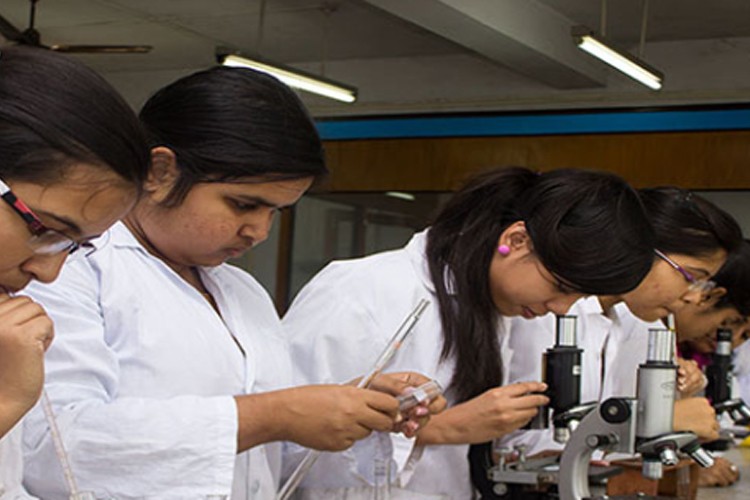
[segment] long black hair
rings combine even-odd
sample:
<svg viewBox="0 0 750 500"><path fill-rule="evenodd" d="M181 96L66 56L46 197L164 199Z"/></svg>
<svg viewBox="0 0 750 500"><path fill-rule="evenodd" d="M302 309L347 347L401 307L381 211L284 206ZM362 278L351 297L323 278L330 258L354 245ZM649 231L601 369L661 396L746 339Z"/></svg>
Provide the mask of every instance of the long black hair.
<svg viewBox="0 0 750 500"><path fill-rule="evenodd" d="M319 178L327 173L322 146L316 127L298 96L287 86L269 75L244 68L215 67L183 78L161 89L148 100L140 112L140 118L148 131L151 146L166 146L176 154L179 176L165 203L172 206L180 204L194 184L201 182L229 182L250 177L258 177L270 180L290 180L308 177Z"/></svg>
<svg viewBox="0 0 750 500"><path fill-rule="evenodd" d="M427 259L439 302L443 336L442 360L454 355L457 364L450 387L459 401L467 400L501 383L500 351L496 331L498 316L489 291L489 268L501 233L514 222L523 220L540 262L553 274L583 294L619 294L635 288L649 270L653 262L654 236L637 194L625 181L612 174L572 169L565 169L539 174L525 168L513 167L492 170L474 178L450 200L437 217L428 234Z"/></svg>
<svg viewBox="0 0 750 500"><path fill-rule="evenodd" d="M723 287L727 290L726 294L720 297L714 306L718 309L729 307L735 308L742 316L746 317L750 316L750 241L744 240L738 249L731 253L725 263L713 279L717 284L717 286Z"/></svg>
<svg viewBox="0 0 750 500"><path fill-rule="evenodd" d="M69 166L75 163L85 163L114 171L123 179L140 189L148 171L149 153L143 130L133 111L106 81L80 62L48 50L23 47L3 47L0 51L0 178L46 184L60 180Z"/></svg>
<svg viewBox="0 0 750 500"><path fill-rule="evenodd" d="M737 250L742 242L742 230L732 216L709 201L690 191L675 187L642 188L638 192L655 233L656 247L664 253L673 253L698 257L706 256L723 249L729 254Z"/></svg>

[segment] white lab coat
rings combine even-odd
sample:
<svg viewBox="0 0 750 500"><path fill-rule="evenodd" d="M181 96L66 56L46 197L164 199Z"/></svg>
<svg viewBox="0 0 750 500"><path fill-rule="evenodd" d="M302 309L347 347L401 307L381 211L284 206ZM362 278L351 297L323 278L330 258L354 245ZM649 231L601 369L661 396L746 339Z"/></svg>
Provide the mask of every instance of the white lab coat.
<svg viewBox="0 0 750 500"><path fill-rule="evenodd" d="M733 397L741 397L746 403L750 402L750 341L745 341L733 352L733 361L735 378L732 388L732 393Z"/></svg>
<svg viewBox="0 0 750 500"><path fill-rule="evenodd" d="M230 496L234 500L273 498L277 488L280 459L280 444L259 446L237 456L237 410L233 395L267 391L289 385L290 364L278 317L265 290L243 270L227 265L200 269L202 279L223 313L220 317L200 293L159 260L148 253L123 224L112 227L109 241L91 256L68 262L55 284L30 286L25 292L43 304L55 323L56 338L46 357L47 389L58 416L57 420L80 490L122 499L188 500ZM28 490L47 500L67 499L67 491L42 412L38 409L27 416L24 439L26 452L25 475Z"/></svg>
<svg viewBox="0 0 750 500"><path fill-rule="evenodd" d="M449 386L454 369L454 359L439 362L443 341L437 301L424 254L426 236L424 232L414 236L405 248L355 260L335 262L327 266L303 288L283 320L286 333L289 337L296 383L340 383L360 375L370 368L394 332L422 297L432 301L412 333L385 371L415 371L436 379L445 389ZM413 441L392 434L395 464L391 497L409 499L449 499L464 500L472 498L467 456L468 445L429 446L424 449L413 449ZM373 481L374 460L378 449L372 442L376 437L359 443L345 453L324 454L304 481L298 499L370 499L374 495L368 487ZM455 401L447 394L449 405ZM391 448L380 446L380 452Z"/></svg>
<svg viewBox="0 0 750 500"><path fill-rule="evenodd" d="M22 485L23 473L22 442L22 425L19 423L4 436L0 441L0 500L29 500L34 498L25 491Z"/></svg>
<svg viewBox="0 0 750 500"><path fill-rule="evenodd" d="M581 402L599 401L612 397L636 397L636 378L638 365L646 361L648 342L648 329L663 327L660 323L649 323L635 317L624 303L618 303L605 314L597 297L592 296L581 299L574 304L566 314L577 316L577 345L583 349L581 381ZM514 318L511 325L508 345L509 349L508 383L542 379L542 354L555 343L555 315L548 314L531 320ZM550 449L562 449L561 445L553 440L551 429L541 430L519 430L500 439L500 445L507 447L525 444L527 453L531 454Z"/></svg>

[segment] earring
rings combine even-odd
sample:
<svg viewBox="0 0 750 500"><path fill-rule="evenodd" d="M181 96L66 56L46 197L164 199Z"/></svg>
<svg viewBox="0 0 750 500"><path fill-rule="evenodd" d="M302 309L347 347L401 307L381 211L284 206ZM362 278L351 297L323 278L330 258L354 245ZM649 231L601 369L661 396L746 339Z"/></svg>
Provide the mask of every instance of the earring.
<svg viewBox="0 0 750 500"><path fill-rule="evenodd" d="M503 245L505 244L498 246L498 251L501 255L505 256L509 255L510 251L510 247L507 245Z"/></svg>

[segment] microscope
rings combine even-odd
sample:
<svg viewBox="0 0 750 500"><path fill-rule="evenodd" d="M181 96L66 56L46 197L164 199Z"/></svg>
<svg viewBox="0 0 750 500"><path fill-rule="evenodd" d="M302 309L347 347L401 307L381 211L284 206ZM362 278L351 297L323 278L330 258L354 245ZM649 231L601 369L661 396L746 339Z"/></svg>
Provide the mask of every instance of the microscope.
<svg viewBox="0 0 750 500"><path fill-rule="evenodd" d="M726 412L736 425L750 425L750 408L739 398L731 399L733 370L732 357L732 331L728 329L718 329L717 334L717 345L712 357L712 363L706 367L705 373L708 381L705 391L705 395L715 409L717 417Z"/></svg>
<svg viewBox="0 0 750 500"><path fill-rule="evenodd" d="M557 315L556 320L556 342L543 355L543 378L548 387L545 394L550 400L549 404L540 408L536 417L527 425L526 429L540 430L549 428L551 423L553 427L553 438L558 443L565 444L580 421L597 406L597 402L581 404L581 363L583 350L577 347L577 320L575 316ZM557 483L557 470L558 456L527 459L524 445L513 448L502 448L494 451L499 452L499 463L489 470L488 475L494 483L493 490L495 498L516 499L547 498L545 491ZM618 472L617 468L607 467L592 471L591 480L601 480Z"/></svg>
<svg viewBox="0 0 750 500"><path fill-rule="evenodd" d="M732 351L732 331L728 329L718 329L717 334L717 341L716 348L711 357L711 364L706 367L705 374L708 382L705 391L705 396L711 403L718 417L726 414L738 426L748 425L750 421L750 409L741 398L731 399L733 374ZM706 444L705 447L713 451L723 451L729 449L732 445L735 437L729 429L723 429L720 433L720 437L716 440Z"/></svg>
<svg viewBox="0 0 750 500"><path fill-rule="evenodd" d="M673 420L677 366L674 361L675 332L668 329L650 329L647 361L638 368L637 398L611 398L605 401L583 419L564 449L560 464L559 483L559 497L563 500L577 500L591 497L587 472L592 454L596 450L632 454L639 453L642 458L642 476L651 479L661 479L664 465L677 465L679 452L685 453L703 467L713 466L713 457L702 448L696 435L690 432L673 432Z"/></svg>
<svg viewBox="0 0 750 500"><path fill-rule="evenodd" d="M557 457L526 459L522 453L517 462L509 463L504 457L502 449L499 464L489 471L499 498L579 500L585 498L594 498L589 485L617 474L622 470L616 467L589 467L594 451L640 454L642 458L642 475L650 479L661 479L664 465L677 465L679 452L686 453L704 468L714 464L711 455L702 448L695 434L688 432L673 432L673 420L677 366L674 362L674 331L667 329L649 329L649 343L647 360L638 369L637 398L611 398L600 404L594 403L581 405L575 397L580 392L570 391L573 397L550 403L556 440L565 440L565 446L556 471ZM571 320L561 316L558 320L557 344L547 352L545 370L561 366L580 367L580 350L574 347L576 338L570 336ZM547 370L546 381L556 386L548 392L555 399L560 396L556 391L570 384L558 384L553 375ZM561 363L549 359L551 352L559 354L569 360ZM544 408L543 413L549 414L550 408Z"/></svg>

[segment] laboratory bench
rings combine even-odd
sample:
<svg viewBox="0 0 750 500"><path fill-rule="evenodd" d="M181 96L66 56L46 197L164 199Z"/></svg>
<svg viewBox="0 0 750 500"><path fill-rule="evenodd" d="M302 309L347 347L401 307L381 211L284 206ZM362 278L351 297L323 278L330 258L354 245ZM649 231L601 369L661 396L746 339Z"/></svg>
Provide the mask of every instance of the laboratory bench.
<svg viewBox="0 0 750 500"><path fill-rule="evenodd" d="M722 456L731 461L738 467L740 474L740 480L732 486L720 488L716 487L708 488L699 488L697 496L697 500L746 500L750 499L750 448L736 448L726 451Z"/></svg>

